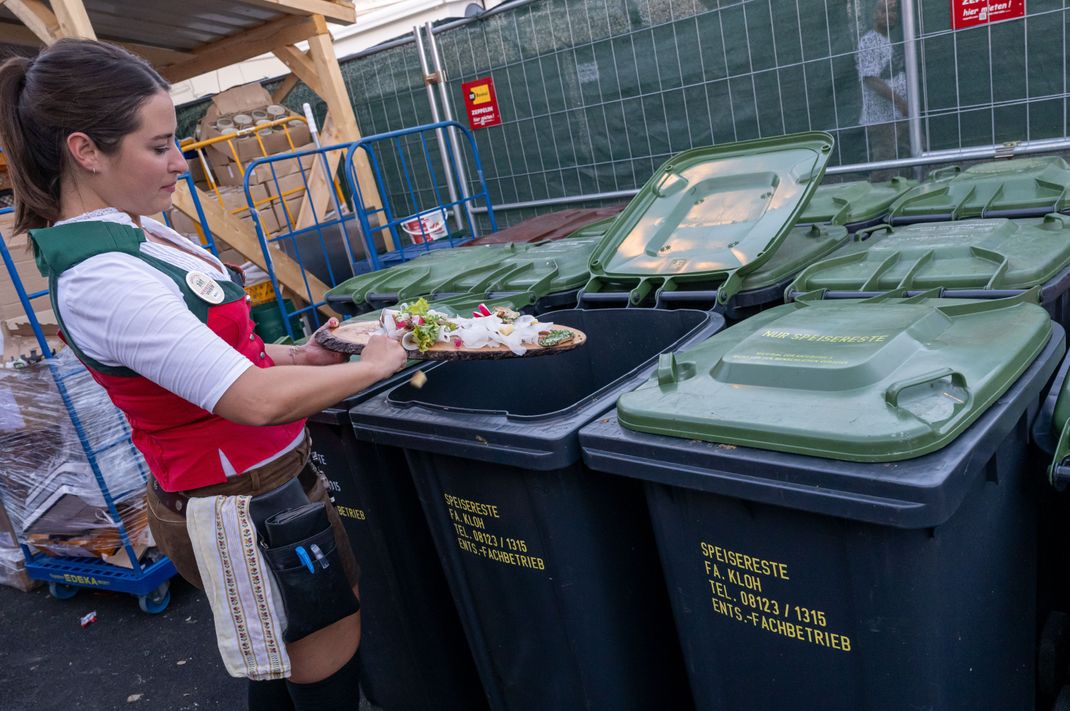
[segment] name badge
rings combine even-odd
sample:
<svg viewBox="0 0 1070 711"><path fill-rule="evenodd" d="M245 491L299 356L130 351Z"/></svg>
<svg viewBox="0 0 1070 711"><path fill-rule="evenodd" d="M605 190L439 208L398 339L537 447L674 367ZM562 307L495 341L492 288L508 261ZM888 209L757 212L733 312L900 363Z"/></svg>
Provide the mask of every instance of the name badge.
<svg viewBox="0 0 1070 711"><path fill-rule="evenodd" d="M221 286L213 279L205 273L197 271L191 271L186 274L186 283L196 296L202 300L214 305L222 303L224 296L224 292Z"/></svg>

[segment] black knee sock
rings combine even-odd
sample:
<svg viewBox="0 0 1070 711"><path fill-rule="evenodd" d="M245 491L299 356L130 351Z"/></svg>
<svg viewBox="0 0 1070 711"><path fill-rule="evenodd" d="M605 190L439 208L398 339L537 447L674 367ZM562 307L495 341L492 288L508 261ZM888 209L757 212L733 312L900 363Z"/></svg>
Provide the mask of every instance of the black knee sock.
<svg viewBox="0 0 1070 711"><path fill-rule="evenodd" d="M268 681L248 681L247 699L249 711L294 711L294 706L287 689L287 684L285 679Z"/></svg>
<svg viewBox="0 0 1070 711"><path fill-rule="evenodd" d="M345 665L332 675L318 682L306 684L297 684L289 681L285 682L296 711L354 711L358 709L360 696L359 687L360 665L358 651Z"/></svg>

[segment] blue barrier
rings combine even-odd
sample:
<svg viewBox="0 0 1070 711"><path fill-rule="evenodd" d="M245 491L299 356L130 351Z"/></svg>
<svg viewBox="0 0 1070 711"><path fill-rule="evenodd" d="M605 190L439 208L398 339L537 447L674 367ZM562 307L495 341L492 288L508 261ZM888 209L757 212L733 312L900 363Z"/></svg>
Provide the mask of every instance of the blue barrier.
<svg viewBox="0 0 1070 711"><path fill-rule="evenodd" d="M375 234L387 231L394 251L385 257L404 261L438 248L458 246L480 234L470 209L478 200L484 203L492 232L497 229L478 148L470 131L455 121L443 121L365 137L350 145L346 158L346 176L349 181L362 231L376 269L381 267L381 259L373 248ZM448 166L439 162L437 167L428 143L428 134L433 134L439 142L446 141L445 132L457 130L467 141L480 190L474 193L468 193L469 186L462 186L460 197L443 196L443 188L447 187L451 176L462 175L457 162L459 157L449 148L441 153L448 157ZM388 144L400 170L404 186L405 210L399 210L390 199L391 189L384 178L383 157L376 151L380 144ZM369 209L365 202L354 168L354 158L358 150L363 151L371 168L382 204L381 207ZM434 240L421 218L441 213L444 217L452 210L457 221L459 213L463 213L460 237L451 232L444 240ZM416 177L402 141L405 136L419 138L419 152L429 187L421 186L414 182ZM406 245L398 229L413 223L419 228L413 237L423 237ZM433 207L422 209L419 193L429 192L432 199ZM382 218L382 224L372 225L372 218Z"/></svg>

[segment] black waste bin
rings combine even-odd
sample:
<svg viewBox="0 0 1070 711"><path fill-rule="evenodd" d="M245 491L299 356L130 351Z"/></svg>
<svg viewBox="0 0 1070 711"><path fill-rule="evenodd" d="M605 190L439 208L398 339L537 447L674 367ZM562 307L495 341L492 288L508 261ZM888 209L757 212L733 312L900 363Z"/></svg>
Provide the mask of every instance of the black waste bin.
<svg viewBox="0 0 1070 711"><path fill-rule="evenodd" d="M312 459L326 475L332 500L342 520L361 569L360 587L362 608L361 687L369 700L387 711L477 711L488 708L485 696L412 482L400 451L355 441L347 410L362 400L408 380L416 368L412 368L308 419L312 445Z"/></svg>
<svg viewBox="0 0 1070 711"><path fill-rule="evenodd" d="M1022 297L1001 302L928 299L838 302L779 306L726 330L690 351L662 357L657 377L621 397L616 411L581 430L584 457L589 467L643 482L693 690L699 711L809 709L844 711L1034 709L1036 637L1036 486L1027 459L1027 429L1039 406L1042 390L1065 349L1063 331L1041 308Z"/></svg>
<svg viewBox="0 0 1070 711"><path fill-rule="evenodd" d="M1069 415L1070 395L1065 394L1070 360L1069 356L1062 363L1052 382L1047 395L1034 421L1032 429L1033 452L1032 469L1039 492L1038 601L1040 628L1040 650L1038 656L1038 701L1051 701L1070 678L1067 667L1070 660L1070 554L1065 543L1070 537L1070 473L1065 456L1066 444L1061 435Z"/></svg>
<svg viewBox="0 0 1070 711"><path fill-rule="evenodd" d="M607 309L550 312L539 319L578 328L589 336L585 347L553 356L445 363L428 370L428 381L420 391L405 384L351 409L357 439L404 450L492 707L497 710L581 709L617 711L690 708L685 678L639 484L591 472L580 461L578 429L611 407L617 396L650 372L657 354L708 337L724 324L720 315L690 310Z"/></svg>

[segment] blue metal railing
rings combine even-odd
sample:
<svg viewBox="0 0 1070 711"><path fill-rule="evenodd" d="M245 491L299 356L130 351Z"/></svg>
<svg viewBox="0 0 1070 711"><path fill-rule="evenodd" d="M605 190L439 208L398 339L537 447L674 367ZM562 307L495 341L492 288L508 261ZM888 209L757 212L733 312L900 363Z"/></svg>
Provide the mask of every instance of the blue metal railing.
<svg viewBox="0 0 1070 711"><path fill-rule="evenodd" d="M320 325L319 309L327 303L314 294L309 279L308 260L318 255L308 253L309 242L319 248L320 266L318 278L332 288L357 273L360 260L355 259L348 226L354 226L356 222L353 206L339 194L335 180L337 169L331 170L331 153L337 152L339 162L350 145L338 144L298 152L262 157L250 162L245 171L243 186L274 292L276 304L288 335L292 340L301 336L293 330L292 317L306 316L315 328ZM301 196L309 195L313 171L320 171L331 199L326 209L318 208L312 200L304 201L310 211L310 220L307 226L298 225L300 207L292 208L281 181L294 174L301 176ZM298 308L288 308L272 260L272 245L282 248L301 268L304 294L297 294L309 305ZM266 184L274 189L273 198L277 199L284 221L282 230L272 236L273 230L265 229L264 217L252 195L252 177L262 178L264 173L256 174L259 169L271 174ZM343 269L331 255L330 244L338 244L343 248L346 264ZM297 172L280 174L280 163L296 160ZM370 261L365 270L373 268Z"/></svg>
<svg viewBox="0 0 1070 711"><path fill-rule="evenodd" d="M346 158L346 176L354 196L358 219L375 268L381 268L380 259L374 248L376 233L387 232L396 257L404 261L437 248L456 246L479 235L479 231L470 208L480 201L484 203L492 232L497 229L478 148L470 131L455 121L443 121L365 137L350 145ZM457 130L467 141L480 190L470 194L465 185L456 200L442 194L450 175L460 175L457 155L451 150L444 151L449 161L448 167L440 164L437 170L428 141L428 134L434 134L437 140L444 141L444 132ZM401 168L405 209L399 211L389 198L390 187L384 178L382 161L375 150L385 143L391 147ZM382 203L381 207L368 209L355 173L354 158L358 150L363 151L369 162ZM443 240L435 241L420 218L440 214L445 218L453 208L459 208L462 215L462 237L451 233ZM412 162L407 155L402 137L418 136L420 152L430 187L415 186ZM406 246L398 230L409 224L415 224L420 241ZM418 193L429 189L435 205L422 210ZM382 224L372 225L373 218L378 222L382 217Z"/></svg>

